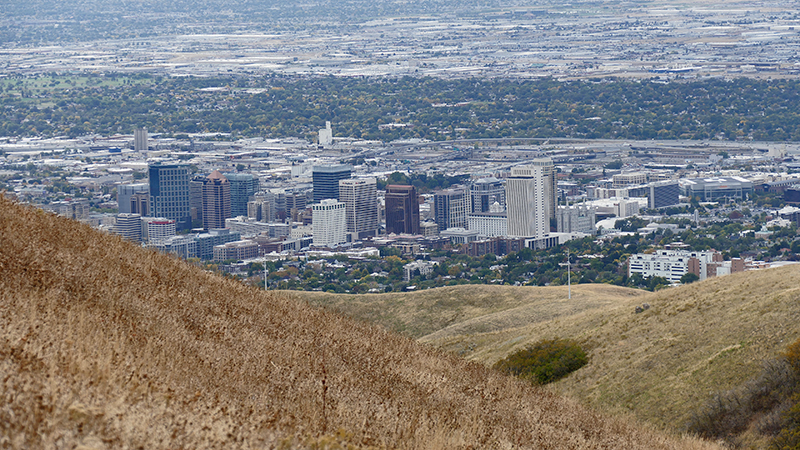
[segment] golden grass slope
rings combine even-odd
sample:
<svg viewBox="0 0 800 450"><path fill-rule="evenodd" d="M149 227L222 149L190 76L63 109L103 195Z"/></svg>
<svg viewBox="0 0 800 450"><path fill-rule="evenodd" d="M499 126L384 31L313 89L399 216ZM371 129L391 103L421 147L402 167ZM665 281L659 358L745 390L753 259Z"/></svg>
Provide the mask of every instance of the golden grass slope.
<svg viewBox="0 0 800 450"><path fill-rule="evenodd" d="M557 337L578 339L591 351L589 364L553 387L558 391L583 400L599 408L630 413L654 423L679 429L685 426L694 411L702 407L715 393L734 388L758 373L764 360L776 357L787 345L800 337L800 265L717 278L652 293L639 291L638 296L621 289L617 298L604 303L594 299L595 289L586 285L573 286L574 314L556 314L566 309L560 301L548 300L545 294L530 303L455 323L421 337L420 341L463 355L469 359L491 364L512 352L540 339ZM634 314L634 307L643 303L651 304L651 308L640 314ZM528 320L535 315L552 318L548 320ZM602 307L582 308L595 302ZM553 288L562 295L563 288Z"/></svg>
<svg viewBox="0 0 800 450"><path fill-rule="evenodd" d="M414 342L410 339L312 307L280 293L265 293L205 272L165 255L149 251L40 210L16 205L0 197L0 446L7 448L368 448L706 449L713 445L693 440L679 440L633 423L589 411L563 398Z"/></svg>
<svg viewBox="0 0 800 450"><path fill-rule="evenodd" d="M572 287L572 300L568 301L567 287L521 287L486 285L463 285L425 290L411 293L396 293L361 295L334 294L318 292L297 292L299 296L313 304L323 306L357 319L379 324L391 330L401 332L415 338L427 339L428 335L480 333L503 330L552 320L558 317L570 317L587 310L600 310L615 306L628 299L641 297L647 294L643 291L603 284L585 284Z"/></svg>

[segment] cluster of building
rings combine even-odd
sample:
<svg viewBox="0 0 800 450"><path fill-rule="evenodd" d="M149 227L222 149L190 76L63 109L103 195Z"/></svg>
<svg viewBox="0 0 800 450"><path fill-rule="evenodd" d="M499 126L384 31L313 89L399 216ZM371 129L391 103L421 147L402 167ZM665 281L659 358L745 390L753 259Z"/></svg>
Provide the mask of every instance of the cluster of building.
<svg viewBox="0 0 800 450"><path fill-rule="evenodd" d="M119 213L114 230L125 238L189 258L222 260L251 258L273 252L388 245L462 245L468 253L478 255L489 253L502 254L524 248L548 248L572 237L595 234L595 209L584 205L560 206L555 167L550 158L539 158L511 168L504 178L486 177L464 185L456 185L434 192L428 204L413 185L388 185L379 191L377 177L353 177L353 167L341 164L313 166L310 188L301 186L289 189L262 189L257 177L248 173L223 173L215 169L206 176L191 175L190 165L166 162L149 163L147 182L122 184L117 187Z"/></svg>
<svg viewBox="0 0 800 450"><path fill-rule="evenodd" d="M727 261L723 261L723 255L716 251L697 251L665 249L646 254L635 254L630 257L628 263L628 275L639 274L644 278L655 277L663 277L671 283L680 283L682 277L688 273L693 273L701 280L745 271L747 267L744 259L738 258L732 258Z"/></svg>

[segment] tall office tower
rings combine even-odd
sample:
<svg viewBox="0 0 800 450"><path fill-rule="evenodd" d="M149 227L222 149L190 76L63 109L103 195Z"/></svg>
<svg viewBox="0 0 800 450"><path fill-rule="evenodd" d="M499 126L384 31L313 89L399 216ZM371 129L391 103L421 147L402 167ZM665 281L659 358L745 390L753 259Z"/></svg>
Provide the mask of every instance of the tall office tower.
<svg viewBox="0 0 800 450"><path fill-rule="evenodd" d="M177 229L182 230L191 228L191 221L189 201L189 169L188 165L172 164L163 164L157 163L149 166L149 192L150 196L149 205L149 215L157 217L163 217L175 221Z"/></svg>
<svg viewBox="0 0 800 450"><path fill-rule="evenodd" d="M203 184L206 177L201 175L194 175L189 182L189 194L190 214L192 221L198 221L202 224L203 216L202 212L203 210Z"/></svg>
<svg viewBox="0 0 800 450"><path fill-rule="evenodd" d="M389 185L386 187L385 202L386 226L386 234L420 234L420 225L419 202L415 187L408 185Z"/></svg>
<svg viewBox="0 0 800 450"><path fill-rule="evenodd" d="M347 232L354 233L356 239L360 240L370 236L376 236L378 228L377 189L377 183L375 178L367 179L349 179L339 181L339 197L340 201L346 204L346 218Z"/></svg>
<svg viewBox="0 0 800 450"><path fill-rule="evenodd" d="M454 186L453 188L439 191L434 194L434 220L439 227L440 232L449 228L467 228L467 218L468 198L466 188L459 186Z"/></svg>
<svg viewBox="0 0 800 450"><path fill-rule="evenodd" d="M528 165L524 166L511 167L511 175L506 182L506 198L508 221L508 235L514 237L540 238L545 236L549 229L549 222L546 211L545 196L546 189L543 166Z"/></svg>
<svg viewBox="0 0 800 450"><path fill-rule="evenodd" d="M247 203L252 196L258 191L259 185L259 179L248 173L225 173L224 175L230 184L231 210L231 217L247 216Z"/></svg>
<svg viewBox="0 0 800 450"><path fill-rule="evenodd" d="M225 219L231 217L231 201L230 184L226 177L216 169L205 179L203 186L203 226L205 230L225 228Z"/></svg>
<svg viewBox="0 0 800 450"><path fill-rule="evenodd" d="M293 209L301 210L306 208L309 204L313 203L313 189L296 188L286 192L285 199L287 212Z"/></svg>
<svg viewBox="0 0 800 450"><path fill-rule="evenodd" d="M544 178L545 196L545 205L547 217L546 225L549 232L550 222L556 220L556 207L558 203L557 174L551 158L538 158L531 161L529 165L541 167L542 169L542 177Z"/></svg>
<svg viewBox="0 0 800 450"><path fill-rule="evenodd" d="M333 141L332 130L330 121L326 121L326 128L319 130L318 135L318 144L321 146L328 146L332 145Z"/></svg>
<svg viewBox="0 0 800 450"><path fill-rule="evenodd" d="M140 151L144 151L148 150L148 134L146 128L139 129L134 129L134 150L138 152Z"/></svg>
<svg viewBox="0 0 800 450"><path fill-rule="evenodd" d="M648 187L648 207L654 209L671 206L679 204L680 187L678 181L668 180L670 181L664 181L651 183Z"/></svg>
<svg viewBox="0 0 800 450"><path fill-rule="evenodd" d="M318 203L324 199L334 198L338 200L339 190L339 180L348 179L351 177L352 167L348 165L332 165L330 166L315 166L312 171L313 191L314 203Z"/></svg>
<svg viewBox="0 0 800 450"><path fill-rule="evenodd" d="M270 199L264 196L256 196L248 202L247 206L248 210L247 217L254 219L261 222L272 222L272 205Z"/></svg>
<svg viewBox="0 0 800 450"><path fill-rule="evenodd" d="M142 237L141 215L133 213L121 213L116 216L116 222L114 230L115 232L124 238L136 242L140 242Z"/></svg>
<svg viewBox="0 0 800 450"><path fill-rule="evenodd" d="M130 201L130 213L137 214L144 216L149 216L149 192L145 193L138 193L131 196Z"/></svg>
<svg viewBox="0 0 800 450"><path fill-rule="evenodd" d="M318 204L312 205L313 246L328 247L346 243L346 204L335 199L324 199Z"/></svg>
<svg viewBox="0 0 800 450"><path fill-rule="evenodd" d="M496 202L505 209L505 188L502 181L493 177L487 177L475 181L470 188L470 213L478 213L489 212L492 205Z"/></svg>
<svg viewBox="0 0 800 450"><path fill-rule="evenodd" d="M133 184L123 184L117 185L117 197L119 213L134 213L131 209L131 197L136 194L149 194L149 185L146 183L135 183ZM142 214L141 212L137 211L136 213Z"/></svg>

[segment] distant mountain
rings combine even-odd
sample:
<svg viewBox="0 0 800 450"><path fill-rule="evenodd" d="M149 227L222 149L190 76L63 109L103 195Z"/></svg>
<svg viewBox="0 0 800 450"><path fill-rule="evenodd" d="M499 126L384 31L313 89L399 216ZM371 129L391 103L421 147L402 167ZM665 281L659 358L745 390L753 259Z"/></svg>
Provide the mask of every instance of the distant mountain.
<svg viewBox="0 0 800 450"><path fill-rule="evenodd" d="M344 448L544 448L709 449L715 446L695 440L678 440L627 419L618 419L584 409L576 403L385 330L315 308L285 292L263 292L230 279L205 272L178 259L151 251L42 210L18 205L0 196L0 399L0 441L5 448Z"/></svg>

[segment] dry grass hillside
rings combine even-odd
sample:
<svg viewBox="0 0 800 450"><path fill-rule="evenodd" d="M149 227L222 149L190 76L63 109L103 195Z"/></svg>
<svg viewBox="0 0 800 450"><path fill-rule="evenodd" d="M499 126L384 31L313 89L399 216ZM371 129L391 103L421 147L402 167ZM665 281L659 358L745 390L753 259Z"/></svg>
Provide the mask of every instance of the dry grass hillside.
<svg viewBox="0 0 800 450"><path fill-rule="evenodd" d="M313 305L323 306L357 319L379 324L392 330L417 338L444 333L460 335L490 332L516 328L535 323L544 323L559 317L572 317L582 312L596 310L604 310L646 295L645 291L603 284L585 284L572 286L572 300L568 300L567 287L523 287L480 285L463 285L426 290L410 293L394 293L367 295L352 295L315 292L297 292Z"/></svg>
<svg viewBox="0 0 800 450"><path fill-rule="evenodd" d="M576 403L505 376L379 328L312 307L281 293L266 293L208 273L171 257L142 249L84 226L39 210L16 205L0 197L0 447L5 448L397 448L707 449L713 444L668 436L626 419L613 418L584 409Z"/></svg>
<svg viewBox="0 0 800 450"><path fill-rule="evenodd" d="M566 288L523 288L472 286L386 296L381 295L352 298L346 296L304 295L312 301L365 320L376 320L385 326L404 331L424 342L488 365L537 340L560 337L577 339L590 351L590 363L552 388L587 402L595 407L633 415L660 425L682 429L693 415L717 393L734 388L758 374L764 361L774 357L800 336L800 265L783 268L737 274L652 293L608 286L586 285L573 286L573 301L566 301ZM639 314L634 313L635 306L650 303L651 308Z"/></svg>

